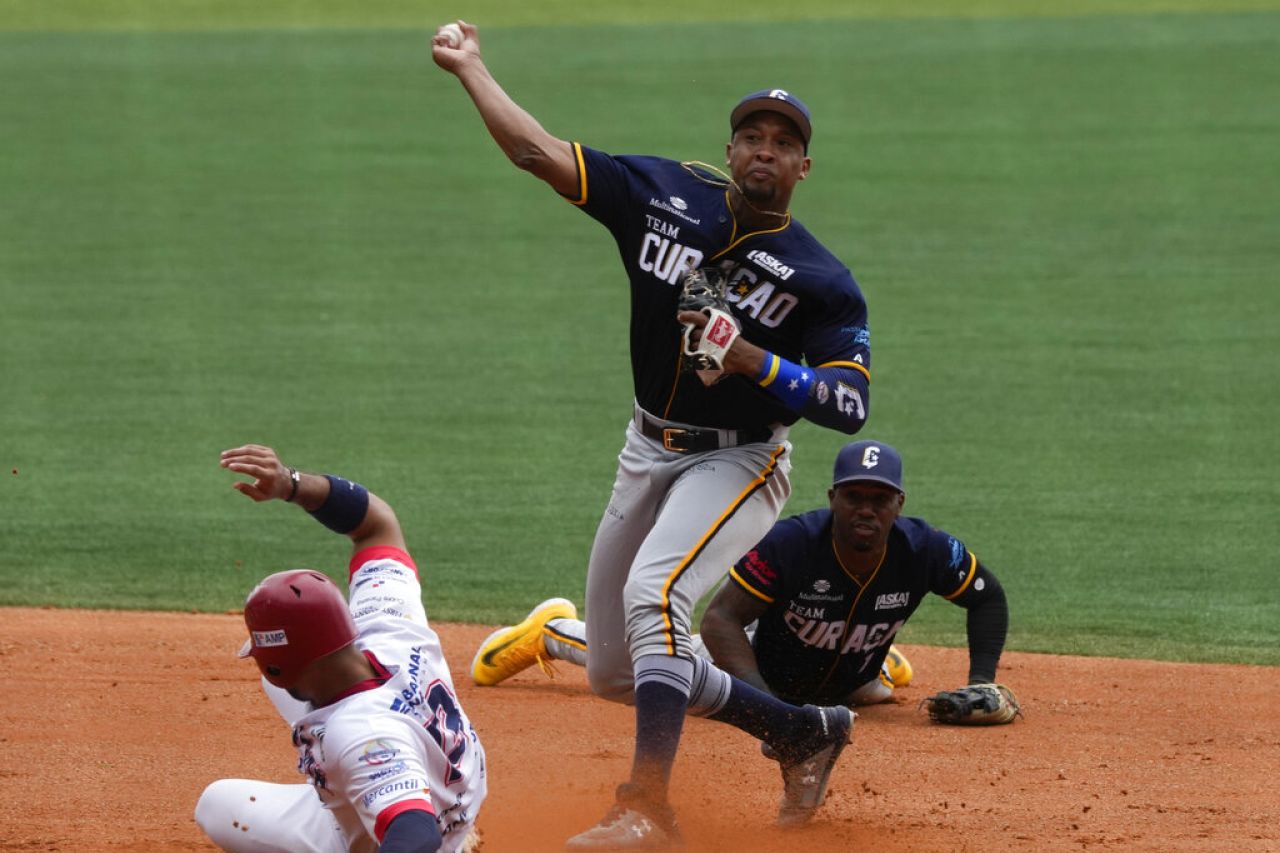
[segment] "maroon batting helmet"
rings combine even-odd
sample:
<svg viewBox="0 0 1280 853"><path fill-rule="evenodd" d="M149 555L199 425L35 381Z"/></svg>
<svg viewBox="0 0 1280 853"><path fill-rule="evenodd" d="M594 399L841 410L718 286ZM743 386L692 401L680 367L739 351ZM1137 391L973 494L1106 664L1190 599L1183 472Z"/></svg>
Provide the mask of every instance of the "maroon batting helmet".
<svg viewBox="0 0 1280 853"><path fill-rule="evenodd" d="M336 584L322 573L306 568L275 573L262 580L251 592L245 602L244 617L250 636L240 651L240 657L253 657L268 682L282 688L292 687L305 667L313 661L346 647L356 639L357 631L345 598Z"/></svg>

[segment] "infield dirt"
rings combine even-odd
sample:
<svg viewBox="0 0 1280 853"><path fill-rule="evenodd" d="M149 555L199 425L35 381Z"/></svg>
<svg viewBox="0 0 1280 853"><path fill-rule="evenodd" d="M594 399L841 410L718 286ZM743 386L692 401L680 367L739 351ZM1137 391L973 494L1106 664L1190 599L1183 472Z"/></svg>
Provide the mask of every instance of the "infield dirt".
<svg viewBox="0 0 1280 853"><path fill-rule="evenodd" d="M787 833L771 827L781 785L776 765L761 757L753 740L735 730L700 719L688 719L672 790L690 853L808 850L947 851L1035 850L1268 851L1280 850L1280 815L1273 781L1280 767L1280 670L1266 667L1202 665L1012 653L1002 659L1001 678L1016 690L1026 715L1008 727L969 729L932 725L917 705L931 691L958 687L966 670L964 650L904 646L917 674L897 704L861 709L853 744L833 773L831 794L811 826ZM3 669L0 742L0 851L213 851L190 817L205 784L223 776L299 782L287 730L259 689L251 665L234 657L244 627L237 616L6 608L0 612L0 665ZM479 817L487 853L559 851L564 840L602 817L630 765L633 712L590 696L582 670L562 664L554 681L534 669L497 688L475 688L465 672L475 648L493 626L436 623L452 666L456 688L487 749L491 790Z"/></svg>

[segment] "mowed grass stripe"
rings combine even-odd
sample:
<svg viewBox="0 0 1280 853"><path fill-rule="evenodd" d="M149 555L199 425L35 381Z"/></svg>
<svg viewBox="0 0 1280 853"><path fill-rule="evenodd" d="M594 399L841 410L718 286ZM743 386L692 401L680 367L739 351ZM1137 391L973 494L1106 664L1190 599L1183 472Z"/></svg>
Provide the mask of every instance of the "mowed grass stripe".
<svg viewBox="0 0 1280 853"><path fill-rule="evenodd" d="M1280 10L1278 0L1096 0L920 0L907 5L893 0L801 0L783 5L763 0L740 0L727 17L723 4L700 0L654 0L641 4L580 3L569 0L543 0L534 4L500 0L472 0L451 8L444 4L429 10L414 0L385 0L374 5L350 0L279 0L267 4L253 0L58 0L6 0L0 8L0 31L191 31L275 29L388 29L429 30L458 17L489 27L525 27L548 28L582 25L713 23L787 23L802 21L1039 18L1131 15L1263 12Z"/></svg>
<svg viewBox="0 0 1280 853"><path fill-rule="evenodd" d="M0 422L6 477L0 492L0 602L14 604L221 609L235 606L261 573L304 563L341 573L343 546L289 507L254 507L230 490L215 453L244 439L274 443L296 464L357 476L396 503L423 565L434 618L506 620L549 594L579 597L588 546L607 493L629 403L624 286L606 232L503 161L453 81L430 66L417 33L296 33L3 35L0 68L14 84L0 103L0 178L13 197L0 211ZM1276 508L1272 444L1276 236L1276 17L1206 16L1064 21L948 21L579 29L497 30L485 41L495 72L552 130L609 150L713 160L722 153L726 106L748 89L783 81L815 107L814 177L796 195L796 214L855 269L871 304L876 375L869 434L897 443L907 456L910 509L959 535L1000 574L1014 603L1012 648L1277 663L1280 602L1267 578L1263 535ZM791 512L821 504L839 435L799 425ZM959 610L931 603L910 624L906 641L963 642Z"/></svg>

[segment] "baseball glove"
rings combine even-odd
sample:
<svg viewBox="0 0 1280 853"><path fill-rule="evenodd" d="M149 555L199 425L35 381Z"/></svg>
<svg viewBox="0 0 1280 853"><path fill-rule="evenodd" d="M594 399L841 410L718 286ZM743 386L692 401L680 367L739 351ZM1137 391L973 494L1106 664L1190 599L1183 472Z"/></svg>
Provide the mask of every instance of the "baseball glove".
<svg viewBox="0 0 1280 853"><path fill-rule="evenodd" d="M705 267L692 270L685 276L678 302L678 311L698 311L709 317L696 346L691 345L692 336L697 327L691 323L684 324L682 349L685 369L695 370L704 383L710 385L722 377L725 356L740 332L739 326L725 297L727 281L724 271L717 267Z"/></svg>
<svg viewBox="0 0 1280 853"><path fill-rule="evenodd" d="M945 691L926 697L922 702L927 708L930 719L939 723L961 725L986 725L1007 724L1021 714L1020 706L1011 690L1003 685L991 683L969 685L953 691Z"/></svg>

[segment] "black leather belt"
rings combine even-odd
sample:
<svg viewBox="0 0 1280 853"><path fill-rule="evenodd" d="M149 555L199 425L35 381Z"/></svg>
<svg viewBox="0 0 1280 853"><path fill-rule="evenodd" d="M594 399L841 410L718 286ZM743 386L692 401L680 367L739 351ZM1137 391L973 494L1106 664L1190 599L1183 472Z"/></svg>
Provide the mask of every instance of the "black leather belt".
<svg viewBox="0 0 1280 853"><path fill-rule="evenodd" d="M645 436L661 443L667 450L680 453L701 452L737 446L744 444L770 441L773 434L773 428L763 427L752 430L738 430L668 426L640 412L638 419L640 430Z"/></svg>

